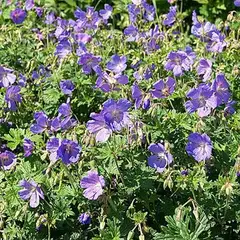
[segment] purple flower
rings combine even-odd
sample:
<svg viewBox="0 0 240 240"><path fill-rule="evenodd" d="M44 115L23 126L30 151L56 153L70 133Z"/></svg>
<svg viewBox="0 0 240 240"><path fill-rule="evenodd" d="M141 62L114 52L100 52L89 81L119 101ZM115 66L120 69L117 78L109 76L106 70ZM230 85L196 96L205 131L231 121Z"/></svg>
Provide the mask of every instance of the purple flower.
<svg viewBox="0 0 240 240"><path fill-rule="evenodd" d="M36 6L35 11L38 17L41 17L43 13L43 8L39 7L37 7Z"/></svg>
<svg viewBox="0 0 240 240"><path fill-rule="evenodd" d="M94 10L94 7L87 7L85 12L79 8L74 12L74 16L79 19L80 22L81 20L82 28L91 29L96 29L98 26L100 19L97 11Z"/></svg>
<svg viewBox="0 0 240 240"><path fill-rule="evenodd" d="M146 53L149 54L160 49L159 42L162 38L163 37L163 33L159 31L159 27L157 24L155 27L150 29L149 31L145 32L145 34L144 39L145 37L144 48L146 49Z"/></svg>
<svg viewBox="0 0 240 240"><path fill-rule="evenodd" d="M234 114L235 113L235 109L234 106L236 103L237 102L232 100L227 103L225 108L224 109L224 114L225 116Z"/></svg>
<svg viewBox="0 0 240 240"><path fill-rule="evenodd" d="M173 78L169 77L168 76L166 81L162 80L162 79L158 81L153 85L155 89L151 91L152 95L157 98L165 98L169 96L173 93L175 88L176 82Z"/></svg>
<svg viewBox="0 0 240 240"><path fill-rule="evenodd" d="M124 31L124 35L128 36L127 37L127 41L130 42L137 41L139 37L139 35L138 28L133 25L131 25L127 27Z"/></svg>
<svg viewBox="0 0 240 240"><path fill-rule="evenodd" d="M63 118L60 123L61 130L67 130L73 127L77 124L76 120L71 117L72 116L68 116L64 118Z"/></svg>
<svg viewBox="0 0 240 240"><path fill-rule="evenodd" d="M35 208L39 205L40 199L44 199L44 194L42 190L35 181L31 180L29 181L25 180L21 180L19 183L20 186L24 188L18 192L19 195L21 199L26 200L28 200L29 198L30 203L30 207Z"/></svg>
<svg viewBox="0 0 240 240"><path fill-rule="evenodd" d="M200 77L201 77L204 82L205 82L210 79L212 71L212 62L210 60L202 58L203 59L200 59L197 69L197 72Z"/></svg>
<svg viewBox="0 0 240 240"><path fill-rule="evenodd" d="M104 117L102 113L91 113L90 117L93 119L87 122L87 128L89 132L96 135L95 137L97 142L106 142L112 133L112 131L110 125L106 122Z"/></svg>
<svg viewBox="0 0 240 240"><path fill-rule="evenodd" d="M188 155L193 156L194 159L199 162L202 161L204 161L210 159L212 152L212 143L208 135L204 133L205 134L195 133L191 133L188 138L188 142L186 148Z"/></svg>
<svg viewBox="0 0 240 240"><path fill-rule="evenodd" d="M212 89L214 92L215 97L216 95L217 102L217 106L221 105L223 103L227 103L231 95L229 91L229 85L225 78L225 75L223 74L218 74L215 80L213 81L212 85Z"/></svg>
<svg viewBox="0 0 240 240"><path fill-rule="evenodd" d="M87 225L91 223L91 218L89 214L87 213L82 213L79 217L78 219L81 224Z"/></svg>
<svg viewBox="0 0 240 240"><path fill-rule="evenodd" d="M154 6L149 4L145 2L143 2L144 13L143 16L147 21L154 21L155 13L155 8Z"/></svg>
<svg viewBox="0 0 240 240"><path fill-rule="evenodd" d="M117 101L113 99L110 99L103 103L103 110L102 110L105 121L111 126L112 130L116 131L120 131L122 128L123 127L127 126L130 122L129 115L127 111L131 106L131 102L130 102L126 99L120 99Z"/></svg>
<svg viewBox="0 0 240 240"><path fill-rule="evenodd" d="M67 139L63 139L65 140L62 140L60 145L57 151L57 153L58 157L62 159L63 163L67 165L74 163L75 163L79 160L81 149L82 149L78 143Z"/></svg>
<svg viewBox="0 0 240 240"><path fill-rule="evenodd" d="M222 52L224 48L227 45L225 41L225 35L223 34L218 30L213 30L209 32L208 37L209 35L209 40L206 47L208 51L213 52Z"/></svg>
<svg viewBox="0 0 240 240"><path fill-rule="evenodd" d="M156 172L162 173L166 168L166 167L172 163L173 159L172 155L168 152L162 144L158 143L156 144L152 143L148 148L148 150L152 152L154 154L149 157L148 158L148 165L151 167L156 169L158 171Z"/></svg>
<svg viewBox="0 0 240 240"><path fill-rule="evenodd" d="M167 57L167 61L164 66L167 71L173 71L174 76L182 76L184 71L188 71L189 70L191 66L191 62L190 62L187 54L183 51L178 51L176 52L170 52Z"/></svg>
<svg viewBox="0 0 240 240"><path fill-rule="evenodd" d="M72 52L72 49L70 41L67 39L65 38L59 42L56 48L55 55L59 57L61 59L65 58L68 54Z"/></svg>
<svg viewBox="0 0 240 240"><path fill-rule="evenodd" d="M59 108L58 109L59 115L62 116L66 117L71 115L71 113L72 113L70 104L68 102L66 103L61 104Z"/></svg>
<svg viewBox="0 0 240 240"><path fill-rule="evenodd" d="M85 197L90 200L96 200L100 196L103 194L103 188L105 185L105 181L103 177L104 176L99 176L97 171L93 170L89 170L91 171L88 171L88 175L82 178L80 184L81 188L85 189L83 193L84 197Z"/></svg>
<svg viewBox="0 0 240 240"><path fill-rule="evenodd" d="M35 80L40 78L41 77L45 78L44 79L44 80L49 77L51 76L51 72L50 72L49 68L42 65L39 66L37 71L33 71L32 74L32 78Z"/></svg>
<svg viewBox="0 0 240 240"><path fill-rule="evenodd" d="M174 23L176 19L177 7L175 6L171 6L169 12L166 17L167 18L163 21L163 25L170 26L172 26Z"/></svg>
<svg viewBox="0 0 240 240"><path fill-rule="evenodd" d="M187 54L187 57L189 61L189 63L188 63L190 66L194 64L194 61L196 57L196 54L193 52L191 47L189 46L188 45L185 49L185 53Z"/></svg>
<svg viewBox="0 0 240 240"><path fill-rule="evenodd" d="M27 81L26 77L22 74L20 72L19 77L19 82L18 80L19 86L24 87L26 86Z"/></svg>
<svg viewBox="0 0 240 240"><path fill-rule="evenodd" d="M109 4L104 4L104 9L103 9L99 11L99 15L101 16L104 21L104 23L107 23L107 21L111 16L113 9Z"/></svg>
<svg viewBox="0 0 240 240"><path fill-rule="evenodd" d="M63 93L67 95L70 95L71 97L73 90L74 92L75 87L71 80L62 80L60 83L60 87Z"/></svg>
<svg viewBox="0 0 240 240"><path fill-rule="evenodd" d="M86 44L90 42L91 42L92 38L91 36L85 33L78 33L74 35L75 39L79 45L80 43L85 44Z"/></svg>
<svg viewBox="0 0 240 240"><path fill-rule="evenodd" d="M59 159L59 157L57 153L59 147L61 143L61 142L58 138L54 137L53 137L49 139L46 145L46 148L49 153L50 153L49 157L50 161L54 163L55 162Z"/></svg>
<svg viewBox="0 0 240 240"><path fill-rule="evenodd" d="M153 70L155 70L155 65L153 64L151 65L145 69L144 69L141 67L138 69L139 70L133 73L134 78L138 81L140 81L144 79L147 80L151 79L153 74Z"/></svg>
<svg viewBox="0 0 240 240"><path fill-rule="evenodd" d="M8 6L12 4L12 0L6 0L6 6Z"/></svg>
<svg viewBox="0 0 240 240"><path fill-rule="evenodd" d="M12 87L8 87L6 92L5 99L6 104L7 102L8 108L12 111L16 111L17 109L17 104L22 102L22 98L20 93L21 89L19 86L10 86Z"/></svg>
<svg viewBox="0 0 240 240"><path fill-rule="evenodd" d="M99 63L100 61L101 63L101 58L99 57L97 57L90 53L84 53L84 54L80 56L80 58L78 62L78 64L82 66L83 72L86 74L91 74L94 67L96 67Z"/></svg>
<svg viewBox="0 0 240 240"><path fill-rule="evenodd" d="M45 131L45 130L49 130L51 126L51 121L49 120L47 115L43 112L37 112L34 114L34 118L36 122L36 124L32 124L30 128L30 131L35 134L41 133Z"/></svg>
<svg viewBox="0 0 240 240"><path fill-rule="evenodd" d="M15 24L19 24L23 23L23 22L25 19L27 15L26 11L22 10L24 9L16 8L15 10L11 11L10 16L10 17Z"/></svg>
<svg viewBox="0 0 240 240"><path fill-rule="evenodd" d="M188 174L188 170L185 169L181 171L181 175L183 176L187 176Z"/></svg>
<svg viewBox="0 0 240 240"><path fill-rule="evenodd" d="M209 22L201 23L198 20L197 15L195 11L194 10L192 15L193 25L191 29L191 33L198 38L200 38L201 41L205 42L209 41L209 33L214 30L216 30L216 26L213 24Z"/></svg>
<svg viewBox="0 0 240 240"><path fill-rule="evenodd" d="M31 156L34 149L34 145L32 141L30 139L26 138L24 138L23 146L24 152L24 157L28 157Z"/></svg>
<svg viewBox="0 0 240 240"><path fill-rule="evenodd" d="M118 55L114 55L111 57L111 61L108 62L106 66L107 66L107 69L117 74L119 74L123 72L126 68L127 66L126 64L127 60L126 56L121 56L121 57Z"/></svg>
<svg viewBox="0 0 240 240"><path fill-rule="evenodd" d="M15 154L7 150L4 150L6 151L0 153L0 168L2 168L4 170L9 170L14 166L15 166L17 162L17 158Z"/></svg>
<svg viewBox="0 0 240 240"><path fill-rule="evenodd" d="M95 87L99 88L103 91L105 92L109 92L113 90L120 90L120 88L118 88L118 85L123 85L128 83L129 81L127 76L125 75L118 74L114 75L114 73L109 73L102 71L102 69L98 66L94 68L94 69L98 76Z"/></svg>
<svg viewBox="0 0 240 240"><path fill-rule="evenodd" d="M190 90L187 94L187 97L192 99L186 102L185 105L187 112L192 113L196 111L200 117L204 117L210 114L211 110L217 107L217 100L213 93L213 90L206 84L201 84L196 88L194 88Z"/></svg>
<svg viewBox="0 0 240 240"><path fill-rule="evenodd" d="M127 8L128 8L128 10L130 21L131 23L135 23L137 19L138 15L142 14L141 13L141 9L139 5L133 4L129 4Z"/></svg>
<svg viewBox="0 0 240 240"><path fill-rule="evenodd" d="M45 23L48 25L52 24L55 20L55 16L54 12L50 12L50 13L46 15L45 19Z"/></svg>
<svg viewBox="0 0 240 240"><path fill-rule="evenodd" d="M144 95L137 84L135 82L134 85L132 87L132 97L135 101L135 107L136 109L140 108L141 105L142 107L142 108L146 110L150 108L150 103L151 105L150 99L150 95L148 94Z"/></svg>
<svg viewBox="0 0 240 240"><path fill-rule="evenodd" d="M25 7L27 11L31 10L34 6L34 0L26 0L25 5Z"/></svg>
<svg viewBox="0 0 240 240"><path fill-rule="evenodd" d="M16 77L13 73L12 74L13 70L0 66L0 86L7 87L10 85L11 85L16 81Z"/></svg>
<svg viewBox="0 0 240 240"><path fill-rule="evenodd" d="M234 4L236 7L240 7L240 0L235 0L234 3Z"/></svg>

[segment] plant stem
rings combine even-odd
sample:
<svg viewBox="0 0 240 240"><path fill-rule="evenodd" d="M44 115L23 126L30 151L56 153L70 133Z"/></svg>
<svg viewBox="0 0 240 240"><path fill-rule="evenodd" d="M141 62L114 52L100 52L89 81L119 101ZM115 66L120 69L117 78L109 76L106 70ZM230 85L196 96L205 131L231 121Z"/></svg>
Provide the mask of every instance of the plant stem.
<svg viewBox="0 0 240 240"><path fill-rule="evenodd" d="M122 175L120 169L118 162L118 159L114 151L113 150L113 154L115 162L116 165L119 173L120 178L124 186L125 186L125 183Z"/></svg>
<svg viewBox="0 0 240 240"><path fill-rule="evenodd" d="M125 186L125 183L122 175L120 169L118 162L118 158L116 154L115 153L115 152L111 147L109 143L108 144L109 148L113 151L112 152L115 162L117 168L119 173L120 178L124 186Z"/></svg>
<svg viewBox="0 0 240 240"><path fill-rule="evenodd" d="M48 225L48 240L51 240L51 230L49 222Z"/></svg>
<svg viewBox="0 0 240 240"><path fill-rule="evenodd" d="M62 165L64 169L67 174L67 176L68 176L72 186L74 189L75 193L77 193L77 190L75 184L76 181L73 179L73 177L68 168L65 164L62 164Z"/></svg>

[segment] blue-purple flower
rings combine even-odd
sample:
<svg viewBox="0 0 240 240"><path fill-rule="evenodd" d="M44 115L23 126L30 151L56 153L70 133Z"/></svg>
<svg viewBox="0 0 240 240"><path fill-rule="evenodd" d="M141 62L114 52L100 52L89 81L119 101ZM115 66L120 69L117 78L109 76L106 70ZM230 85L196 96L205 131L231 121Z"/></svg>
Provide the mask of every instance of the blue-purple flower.
<svg viewBox="0 0 240 240"><path fill-rule="evenodd" d="M217 106L221 105L223 103L227 103L231 95L229 91L229 85L225 78L225 75L223 74L218 74L212 84L212 89L217 100Z"/></svg>
<svg viewBox="0 0 240 240"><path fill-rule="evenodd" d="M213 24L209 22L200 23L197 17L197 15L195 11L193 11L192 15L193 25L191 29L191 33L195 36L199 38L200 38L201 41L205 42L209 41L209 33L214 30L216 30L216 26Z"/></svg>
<svg viewBox="0 0 240 240"><path fill-rule="evenodd" d="M34 0L26 0L25 5L25 7L27 11L31 10L34 6Z"/></svg>
<svg viewBox="0 0 240 240"><path fill-rule="evenodd" d="M225 39L225 35L220 32L220 31L216 29L209 32L208 37L209 37L209 41L207 43L207 47L206 45L207 50L211 52L215 52L218 53L223 51L223 50L226 46L227 45Z"/></svg>
<svg viewBox="0 0 240 240"><path fill-rule="evenodd" d="M65 58L66 56L72 52L72 49L70 41L66 38L65 38L61 40L58 44L56 48L55 55L57 56L61 59Z"/></svg>
<svg viewBox="0 0 240 240"><path fill-rule="evenodd" d="M59 159L59 156L57 155L57 151L61 143L60 139L59 139L55 137L51 137L47 142L46 147L46 149L49 153L49 157L50 161L54 163L55 162Z"/></svg>
<svg viewBox="0 0 240 240"><path fill-rule="evenodd" d="M229 115L231 115L235 113L235 109L234 106L236 103L236 101L230 100L226 105L224 109L224 115L225 117Z"/></svg>
<svg viewBox="0 0 240 240"><path fill-rule="evenodd" d="M137 41L139 37L139 33L138 28L133 25L132 25L128 26L128 27L124 29L124 35L128 36L127 37L127 41L130 42Z"/></svg>
<svg viewBox="0 0 240 240"><path fill-rule="evenodd" d="M22 97L20 93L21 89L19 86L10 86L9 88L8 86L5 97L5 102L7 103L8 107L11 111L16 111L17 109L17 104L22 102Z"/></svg>
<svg viewBox="0 0 240 240"><path fill-rule="evenodd" d="M156 169L158 171L156 172L162 173L166 168L169 165L173 162L173 158L171 154L167 151L163 145L159 143L156 144L152 143L148 148L148 150L152 152L154 154L149 157L148 158L148 165L151 167Z"/></svg>
<svg viewBox="0 0 240 240"><path fill-rule="evenodd" d="M18 192L19 195L21 199L26 200L30 199L29 200L30 204L30 207L35 208L39 205L40 201L40 199L44 199L44 194L41 188L35 181L31 180L29 181L25 180L21 180L19 183L20 186L24 188Z"/></svg>
<svg viewBox="0 0 240 240"><path fill-rule="evenodd" d="M240 7L240 0L235 0L234 3L234 4L236 7Z"/></svg>
<svg viewBox="0 0 240 240"><path fill-rule="evenodd" d="M82 147L81 149L81 147L77 142L66 139L62 140L60 145L57 151L57 156L62 160L64 164L68 165L74 163L76 163L79 159Z"/></svg>
<svg viewBox="0 0 240 240"><path fill-rule="evenodd" d="M200 59L197 69L197 72L198 74L201 78L203 82L205 82L210 79L212 71L212 62L210 60L202 58L203 59Z"/></svg>
<svg viewBox="0 0 240 240"><path fill-rule="evenodd" d="M175 6L171 6L169 10L169 12L166 16L166 17L163 22L163 25L170 26L172 26L174 23L176 19L177 7Z"/></svg>
<svg viewBox="0 0 240 240"><path fill-rule="evenodd" d="M167 71L173 71L174 76L182 76L184 72L189 70L192 64L192 63L189 58L185 51L178 51L176 52L170 52L167 57L167 61L164 66Z"/></svg>
<svg viewBox="0 0 240 240"><path fill-rule="evenodd" d="M94 56L93 54L89 53L85 53L81 55L79 59L78 64L82 66L82 69L85 74L91 74L95 66L96 67L101 61L101 57Z"/></svg>
<svg viewBox="0 0 240 240"><path fill-rule="evenodd" d="M141 105L142 107L142 108L146 110L150 108L151 101L150 100L151 94L146 93L146 94L143 93L137 84L138 83L134 83L132 87L132 97L135 101L135 107L136 109L140 108Z"/></svg>
<svg viewBox="0 0 240 240"><path fill-rule="evenodd" d="M24 157L28 157L31 156L34 149L34 144L30 139L26 138L24 138L23 145L24 153Z"/></svg>
<svg viewBox="0 0 240 240"><path fill-rule="evenodd" d="M105 24L106 22L107 24L107 21L111 16L113 9L109 4L104 4L104 9L100 10L99 13L99 14L102 18Z"/></svg>
<svg viewBox="0 0 240 240"><path fill-rule="evenodd" d="M31 131L32 132L36 134L44 132L46 130L50 130L51 125L51 121L49 120L47 115L43 112L37 112L34 114L34 118L36 122L36 123L31 125L30 129Z"/></svg>
<svg viewBox="0 0 240 240"><path fill-rule="evenodd" d="M82 213L78 218L78 219L81 224L87 225L91 223L91 218L89 214L87 213Z"/></svg>
<svg viewBox="0 0 240 240"><path fill-rule="evenodd" d="M95 138L97 142L106 142L111 135L112 134L112 130L110 126L111 125L107 123L104 117L102 112L100 113L91 113L90 116L92 119L87 122L87 128L90 133L95 134Z"/></svg>
<svg viewBox="0 0 240 240"><path fill-rule="evenodd" d="M186 148L187 153L194 158L197 162L204 161L210 159L210 158L212 154L212 143L208 135L204 133L203 134L197 133L191 133L188 138L188 142Z"/></svg>
<svg viewBox="0 0 240 240"><path fill-rule="evenodd" d="M187 176L189 174L187 169L185 169L181 171L181 175L183 176Z"/></svg>
<svg viewBox="0 0 240 240"><path fill-rule="evenodd" d="M225 46L227 45L225 41L225 35L220 32L216 27L215 25L209 22L206 22L200 23L198 19L195 11L193 11L192 19L193 21L193 25L191 29L192 34L197 37L203 42L206 42L207 44L206 49L211 52L222 52Z"/></svg>
<svg viewBox="0 0 240 240"><path fill-rule="evenodd" d="M82 28L89 29L96 29L98 26L100 20L98 12L94 10L94 7L87 7L85 12L79 8L74 12L74 16L81 22Z"/></svg>
<svg viewBox="0 0 240 240"><path fill-rule="evenodd" d="M187 112L192 113L196 111L200 117L204 117L210 114L212 109L216 108L217 106L217 99L215 95L212 93L214 93L210 86L206 84L201 84L196 88L194 88L190 90L187 94L187 97L192 99L186 102L185 105Z"/></svg>
<svg viewBox="0 0 240 240"><path fill-rule="evenodd" d="M94 68L94 69L98 76L95 87L100 89L105 92L109 92L115 90L117 91L120 90L119 85L124 85L128 83L129 81L127 75L115 74L113 72L107 73L106 71L102 71L102 69L98 66Z"/></svg>
<svg viewBox="0 0 240 240"><path fill-rule="evenodd" d="M137 17L141 14L141 9L140 4L141 6L141 0L139 4L128 4L128 10L130 21L131 23L135 23L137 21Z"/></svg>
<svg viewBox="0 0 240 240"><path fill-rule="evenodd" d="M88 175L82 178L80 184L81 188L83 188L84 189L83 196L90 200L96 200L100 196L103 194L103 189L105 185L105 181L103 177L104 176L99 176L97 171L93 170L89 170L91 171L88 171Z"/></svg>
<svg viewBox="0 0 240 240"><path fill-rule="evenodd" d="M0 86L7 87L13 84L16 80L16 75L12 73L13 71L13 70L0 66Z"/></svg>
<svg viewBox="0 0 240 240"><path fill-rule="evenodd" d="M105 121L111 126L112 130L116 131L120 131L122 128L123 127L127 126L130 122L128 111L128 110L131 106L131 102L126 99L120 99L117 101L113 99L110 99L103 103L103 110L102 110Z"/></svg>
<svg viewBox="0 0 240 240"><path fill-rule="evenodd" d="M162 79L153 84L154 90L151 91L152 95L156 98L165 98L171 95L174 91L176 83L175 79L171 78L172 77L167 77L166 81L162 80Z"/></svg>
<svg viewBox="0 0 240 240"><path fill-rule="evenodd" d="M47 14L45 18L45 22L47 25L54 24L52 23L56 20L54 12L51 12Z"/></svg>
<svg viewBox="0 0 240 240"><path fill-rule="evenodd" d="M5 151L0 153L0 168L2 168L4 170L9 170L14 166L15 166L17 162L17 158L15 154L10 151L6 150Z"/></svg>
<svg viewBox="0 0 240 240"><path fill-rule="evenodd" d="M15 24L19 24L23 23L23 22L25 19L27 15L26 11L24 11L24 10L20 8L16 8L15 10L11 11L10 16L10 17Z"/></svg>
<svg viewBox="0 0 240 240"><path fill-rule="evenodd" d="M127 60L126 56L113 55L111 58L111 61L108 62L106 66L107 66L107 69L117 74L121 74L126 68L127 66L126 64Z"/></svg>
<svg viewBox="0 0 240 240"><path fill-rule="evenodd" d="M60 87L63 93L67 95L70 95L71 97L73 90L74 92L75 87L71 80L62 80L60 83Z"/></svg>
<svg viewBox="0 0 240 240"><path fill-rule="evenodd" d="M41 7L37 7L36 6L35 11L38 17L41 17L43 13L43 8Z"/></svg>
<svg viewBox="0 0 240 240"><path fill-rule="evenodd" d="M81 33L76 33L74 36L74 38L80 46L82 43L85 47L85 44L89 43L90 41L91 43L92 38L91 36L85 33L83 33L79 32Z"/></svg>
<svg viewBox="0 0 240 240"><path fill-rule="evenodd" d="M145 19L150 22L153 21L154 21L156 11L154 6L147 3L148 2L143 1L142 5L144 10L144 14L143 15L144 19Z"/></svg>

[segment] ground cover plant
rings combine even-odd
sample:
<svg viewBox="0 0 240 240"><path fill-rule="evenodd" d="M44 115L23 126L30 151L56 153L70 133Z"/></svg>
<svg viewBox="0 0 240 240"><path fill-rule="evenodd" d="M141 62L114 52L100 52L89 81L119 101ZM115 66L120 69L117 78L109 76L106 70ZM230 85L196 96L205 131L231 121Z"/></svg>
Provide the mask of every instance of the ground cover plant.
<svg viewBox="0 0 240 240"><path fill-rule="evenodd" d="M240 113L239 109L240 91L240 15L238 9L240 1L236 0L228 4L232 9L224 19L213 22L201 16L197 8L189 14L182 10L181 1L169 0L164 2L170 7L164 15L158 11L161 2L140 0L126 1L128 16L120 26L121 12L115 12L113 5L98 3L82 8L76 6L73 18L64 18L38 1L1 1L0 18L0 190L0 239L91 239L95 240L144 239L194 240L201 239L240 239L240 187ZM66 1L70 6L72 1Z"/></svg>

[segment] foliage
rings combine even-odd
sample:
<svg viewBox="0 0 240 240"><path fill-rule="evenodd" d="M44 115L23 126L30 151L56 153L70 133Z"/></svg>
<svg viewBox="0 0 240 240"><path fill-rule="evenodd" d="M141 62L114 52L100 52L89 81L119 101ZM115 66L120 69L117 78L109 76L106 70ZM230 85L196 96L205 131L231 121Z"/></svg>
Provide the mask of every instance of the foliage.
<svg viewBox="0 0 240 240"><path fill-rule="evenodd" d="M192 33L192 8L187 0L182 6L179 0L173 24L164 25L170 5L164 0L157 0L152 3L159 10L152 21L146 19L143 6L134 24L129 17L128 0L98 1L46 0L35 2L35 6L27 12L26 20L19 24L15 24L10 14L16 8L15 3L2 5L0 20L0 209L0 239L91 239L95 240L144 239L194 240L201 239L238 239L240 228L239 185L240 167L240 127L239 42L240 16L239 11L233 12L234 7L232 1L197 1L192 5L197 7L198 19L200 25L209 20L214 24L214 34L224 34L217 51L206 48L210 43L212 48L216 46L210 35L198 37ZM229 95L228 99L236 102L230 114L228 107L229 101L221 102L218 106L212 107L206 116L199 116L198 111L189 112L185 103L192 100L187 95L188 91L203 84L209 88L222 72L229 86L224 89ZM78 6L85 10L88 4L100 9L111 2L114 11L106 23L99 16L97 23L92 23L93 17L88 18L91 26L81 28L81 21L75 22L63 21L67 19L75 19L74 12ZM191 133L207 134L211 141L212 147L211 156L198 162L194 158L186 149ZM24 179L28 181L33 180L44 193L44 199L40 197L38 207L31 207L31 199L23 199L19 193L24 188L18 183ZM182 53L189 61L189 67L179 76L166 67L170 52ZM103 128L111 132L107 141L98 141L96 134L89 126L93 113L99 113L105 116ZM99 196L95 200L87 195L82 183L89 175L89 170L97 171L96 184ZM164 97L154 97L156 82L170 77L176 82L172 93L169 89ZM110 99L124 99L132 105L122 112L118 109L110 110L103 104ZM91 72L87 74L81 59L87 52L101 58L99 63L92 67ZM204 83L198 69L202 58L210 60L212 64L210 77ZM17 109L12 109L15 93L7 97L7 91L14 86L20 86L21 101L15 100ZM16 156L15 163L10 169L4 169L3 164L6 159L5 152L11 152ZM60 139L60 145L54 153L57 159L52 159L52 153L47 146L53 137ZM126 29L130 24L138 28L138 35L135 40L129 41ZM66 94L61 86L61 82L68 79L73 83L74 89L71 94ZM70 140L71 144L66 147L66 159L70 155L71 164L65 164L65 158L60 156L64 139ZM151 165L148 158L156 156L166 162L161 169ZM137 106L133 88L137 84L142 91L141 106ZM108 91L98 84L100 79L105 74L109 74L108 83L112 88ZM3 80L7 74L14 74L17 80L4 87ZM110 64L115 54L126 57L126 62L119 64ZM106 111L110 111L112 118L119 120L124 114L126 122L107 122ZM92 223L78 219L83 212L89 214ZM58 107L67 105L71 107L70 113L62 114ZM154 153L149 146L158 143L162 150ZM38 123L38 114L43 115L49 120L42 124ZM51 23L46 23L46 17L54 11L55 17ZM127 77L129 82L122 85L118 79L119 75ZM196 57L187 56L186 46L190 46ZM41 194L33 184L30 193ZM43 11L42 16L38 16L36 7L42 7ZM37 133L32 128L37 125L44 130ZM32 149L27 149L26 139L32 142ZM19 7L25 9L25 1L19 3ZM56 119L61 122L59 127L53 124ZM72 151L72 141L79 146ZM78 39L85 33L88 40ZM104 184L99 180L101 176L106 180ZM85 64L92 63L88 58ZM124 69L117 74L118 68ZM102 68L101 74L97 66ZM206 143L201 142L201 148Z"/></svg>

